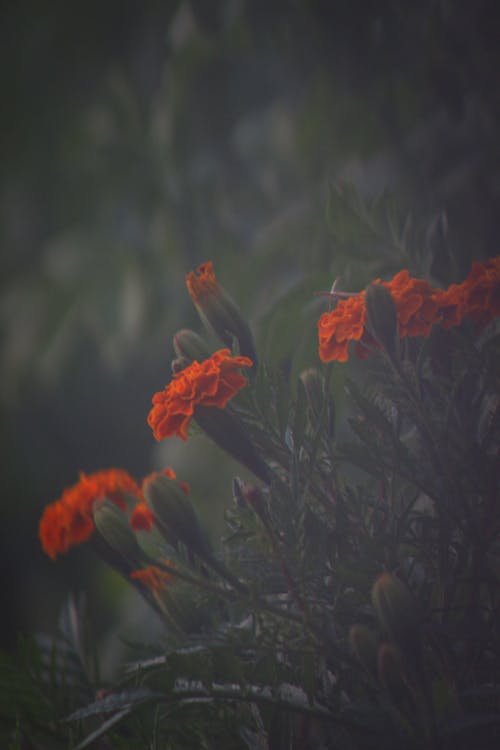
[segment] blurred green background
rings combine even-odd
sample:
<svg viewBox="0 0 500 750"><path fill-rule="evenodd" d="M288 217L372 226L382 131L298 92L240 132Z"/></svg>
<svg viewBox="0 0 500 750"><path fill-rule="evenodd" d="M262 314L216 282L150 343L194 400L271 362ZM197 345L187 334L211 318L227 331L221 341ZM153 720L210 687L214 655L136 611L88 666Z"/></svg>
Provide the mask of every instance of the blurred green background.
<svg viewBox="0 0 500 750"><path fill-rule="evenodd" d="M71 590L87 590L98 634L109 633L124 618L123 587L79 547L54 564L40 551L36 527L43 508L78 478L78 473L118 465L139 477L168 463L192 486L201 514L211 519L214 536L220 533L223 506L231 501L228 481L236 469L198 437L186 446L175 440L156 446L146 422L152 394L169 380L172 335L179 327L200 327L184 286L185 273L202 261L213 259L218 278L248 314L264 357L291 374L317 361L315 322L323 307L313 294L341 274L343 287L359 289L378 274L391 274L404 266L444 284L464 278L472 260L498 254L500 63L496 2L488 1L423 0L419 3L322 0L205 0L150 2L28 2L3 3L0 22L1 138L0 434L2 445L0 555L3 586L2 646L13 647L18 631L53 630L63 597ZM384 191L389 195L364 216L358 195L369 205Z"/></svg>

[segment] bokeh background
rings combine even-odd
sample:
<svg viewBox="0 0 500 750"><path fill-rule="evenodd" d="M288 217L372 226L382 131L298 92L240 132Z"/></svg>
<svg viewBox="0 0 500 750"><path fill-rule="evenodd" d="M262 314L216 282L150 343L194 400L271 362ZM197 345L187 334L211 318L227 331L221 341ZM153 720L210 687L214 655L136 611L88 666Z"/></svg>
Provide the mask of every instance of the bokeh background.
<svg viewBox="0 0 500 750"><path fill-rule="evenodd" d="M345 288L361 288L376 275L395 273L403 264L444 284L464 278L472 260L498 254L500 93L497 3L491 0L422 0L418 3L385 0L166 0L162 1L3 2L0 27L1 130L0 211L0 405L1 473L0 567L2 572L1 647L13 648L19 632L54 631L62 602L70 591L86 591L96 633L104 639L124 625L133 607L120 581L94 561L83 545L54 564L40 550L36 530L42 509L78 478L78 473L118 465L139 477L168 463L192 485L201 515L209 519L214 536L221 534L223 506L230 501L229 480L235 468L200 438L156 446L146 422L152 394L169 380L172 335L180 326L200 328L183 283L186 271L211 258L218 276L252 322L263 357L290 373L316 361L315 321L321 309L313 291L328 288L338 274ZM358 196L374 209L364 215Z"/></svg>

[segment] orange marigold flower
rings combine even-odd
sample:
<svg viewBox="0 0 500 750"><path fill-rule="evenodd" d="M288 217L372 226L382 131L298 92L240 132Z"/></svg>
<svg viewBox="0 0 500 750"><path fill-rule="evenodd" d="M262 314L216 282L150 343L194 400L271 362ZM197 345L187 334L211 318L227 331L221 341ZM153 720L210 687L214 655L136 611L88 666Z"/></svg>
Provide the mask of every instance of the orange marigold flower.
<svg viewBox="0 0 500 750"><path fill-rule="evenodd" d="M112 501L122 510L126 509L125 495L130 494L137 497L141 494L137 483L126 471L119 469L107 469L87 475L82 473L77 483L66 489L58 500L46 507L39 523L39 535L43 550L54 560L58 554L65 553L70 547L85 541L92 535L95 527L92 514L94 505L97 500L106 498Z"/></svg>
<svg viewBox="0 0 500 750"><path fill-rule="evenodd" d="M401 270L391 281L382 283L390 291L395 303L397 312L399 334L401 338L408 336L427 336L436 320L439 307L436 297L436 290L427 281L410 277L408 270Z"/></svg>
<svg viewBox="0 0 500 750"><path fill-rule="evenodd" d="M461 286L463 290L463 298L464 314L471 318L480 325L484 326L500 314L500 256L483 261L473 263L470 273Z"/></svg>
<svg viewBox="0 0 500 750"><path fill-rule="evenodd" d="M349 343L354 340L358 341L362 338L365 328L366 315L365 300L365 292L361 293L339 301L338 305L332 310L322 314L318 322L319 342L319 355L322 362L338 361L343 362L347 361Z"/></svg>
<svg viewBox="0 0 500 750"><path fill-rule="evenodd" d="M216 279L212 261L208 261L199 265L196 271L191 271L186 277L186 284L191 298L197 306L203 298L210 295L220 295L220 286Z"/></svg>
<svg viewBox="0 0 500 750"><path fill-rule="evenodd" d="M140 581L144 585L152 591L150 592L158 594L161 593L172 579L172 575L163 570L157 566L150 566L145 568L132 571L130 574L130 578ZM166 563L171 564L169 560L165 560Z"/></svg>
<svg viewBox="0 0 500 750"><path fill-rule="evenodd" d="M437 290L435 297L438 306L438 310L436 316L441 326L446 330L459 325L462 321L465 313L465 305L464 284L453 284L446 290Z"/></svg>
<svg viewBox="0 0 500 750"><path fill-rule="evenodd" d="M400 271L391 281L373 283L381 283L390 291L396 307L399 337L428 336L434 324L439 323L445 330L459 325L465 316L483 326L500 315L500 256L483 262L475 262L468 276L462 284L451 285L447 290L436 289L425 280L412 278L407 270ZM366 357L377 344L366 329L365 293L361 292L339 302L335 309L322 315L318 323L319 335L319 355L323 362L342 361L348 360L348 349L350 341L357 341L356 353L361 357Z"/></svg>
<svg viewBox="0 0 500 750"><path fill-rule="evenodd" d="M229 349L221 349L201 363L195 360L189 366L177 373L163 391L155 394L152 400L153 406L148 417L148 422L157 440L177 435L186 441L189 423L195 412L196 405L223 409L231 398L237 394L246 384L246 378L237 369L252 366L252 360L247 357L239 356L232 357Z"/></svg>

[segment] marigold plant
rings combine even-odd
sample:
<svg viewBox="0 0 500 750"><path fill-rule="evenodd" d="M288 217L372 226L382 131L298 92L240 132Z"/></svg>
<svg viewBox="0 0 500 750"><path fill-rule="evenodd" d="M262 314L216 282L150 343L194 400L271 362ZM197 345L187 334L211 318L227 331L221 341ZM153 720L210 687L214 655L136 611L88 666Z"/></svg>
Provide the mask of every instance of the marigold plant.
<svg viewBox="0 0 500 750"><path fill-rule="evenodd" d="M139 592L161 621L162 636L157 648L139 643L123 677L109 690L93 684L96 697L72 712L64 725L83 728L82 748L107 734L111 745L136 747L145 740L180 750L205 746L235 748L305 748L445 750L474 747L497 750L500 725L496 688L500 669L500 515L498 501L498 459L500 443L500 345L497 333L500 310L500 262L497 258L474 264L464 282L441 289L401 269L388 282L376 279L358 294L331 292L335 306L318 318L319 358L294 377L241 354L245 326L233 327L232 347L196 359L208 344L199 334L184 329L174 337L175 373L165 389L155 395L148 421L157 440L176 435L187 440L190 419L250 476L235 476L225 510L226 535L223 544L216 544L197 515L200 502L210 507L215 498L194 496L171 468L149 474L139 486L126 472L112 470L84 477L44 511L39 529L43 547L52 558L96 532L92 547ZM188 276L188 289L209 328L222 338L233 311L208 262ZM363 362L354 368L348 363L350 342ZM343 381L336 375L347 369L342 410L336 408Z"/></svg>

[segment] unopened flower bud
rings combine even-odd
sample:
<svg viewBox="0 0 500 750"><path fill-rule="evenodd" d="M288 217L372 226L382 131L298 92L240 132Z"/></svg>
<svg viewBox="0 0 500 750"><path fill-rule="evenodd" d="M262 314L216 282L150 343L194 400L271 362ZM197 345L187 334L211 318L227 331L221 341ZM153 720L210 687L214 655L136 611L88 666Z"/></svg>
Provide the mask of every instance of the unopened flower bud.
<svg viewBox="0 0 500 750"><path fill-rule="evenodd" d="M143 483L143 492L146 500L154 515L157 527L170 544L173 539L178 539L199 556L204 559L212 557L210 543L200 525L191 502L177 481L161 474L157 475Z"/></svg>
<svg viewBox="0 0 500 750"><path fill-rule="evenodd" d="M113 503L108 500L96 503L93 510L93 517L96 528L105 541L113 551L119 553L120 557L126 560L128 565L132 567L138 567L143 563L144 555L131 528L130 527L126 515Z"/></svg>
<svg viewBox="0 0 500 750"><path fill-rule="evenodd" d="M189 329L182 329L173 336L173 347L178 360L173 360L184 362L183 368L195 360L200 362L208 358L212 353L205 341L199 334Z"/></svg>
<svg viewBox="0 0 500 750"><path fill-rule="evenodd" d="M250 358L256 367L257 357L253 338L250 328L238 306L216 280L212 262L209 261L200 265L196 270L189 273L186 277L186 282L190 296L204 324L212 331L232 350L234 339L238 341L239 353Z"/></svg>
<svg viewBox="0 0 500 750"><path fill-rule="evenodd" d="M399 704L402 698L409 696L409 691L408 686L404 677L404 672L400 650L393 644L386 643L381 645L378 651L378 674L380 681L386 688L395 702Z"/></svg>
<svg viewBox="0 0 500 750"><path fill-rule="evenodd" d="M227 408L223 410L210 407L198 406L195 411L194 418L199 427L220 447L229 455L246 467L265 483L269 484L271 477L271 473L266 463L257 451L247 434L241 422Z"/></svg>
<svg viewBox="0 0 500 750"><path fill-rule="evenodd" d="M379 647L378 639L374 632L367 627L361 624L355 624L350 628L349 635L349 641L354 652L362 665L371 676L376 677L377 673L378 645Z"/></svg>
<svg viewBox="0 0 500 750"><path fill-rule="evenodd" d="M383 285L379 283L372 283L367 288L365 297L367 326L369 331L380 345L391 355L395 354L398 338L397 313L393 297L388 289Z"/></svg>
<svg viewBox="0 0 500 750"><path fill-rule="evenodd" d="M404 583L391 573L385 572L378 577L372 588L372 602L380 622L387 633L399 646L410 652L418 649L420 641L420 616L414 598Z"/></svg>

